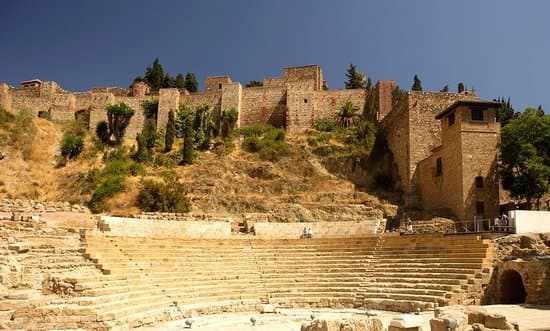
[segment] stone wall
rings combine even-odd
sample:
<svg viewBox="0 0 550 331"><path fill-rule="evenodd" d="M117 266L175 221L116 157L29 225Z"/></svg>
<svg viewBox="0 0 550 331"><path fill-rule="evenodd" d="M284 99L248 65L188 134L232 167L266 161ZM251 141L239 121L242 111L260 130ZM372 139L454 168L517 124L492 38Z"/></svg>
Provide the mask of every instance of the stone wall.
<svg viewBox="0 0 550 331"><path fill-rule="evenodd" d="M220 91L222 90L224 84L231 84L232 82L229 76L215 76L213 77L208 77L205 82L205 89L207 92Z"/></svg>
<svg viewBox="0 0 550 331"><path fill-rule="evenodd" d="M10 89L9 85L8 85L4 83L0 83L0 107L4 108L4 110L9 111L11 107L11 102L12 104Z"/></svg>
<svg viewBox="0 0 550 331"><path fill-rule="evenodd" d="M399 175L400 187L405 192L405 205L410 206L419 206L420 202L419 191L419 176L417 170L417 165L432 154L432 150L441 144L441 129L439 121L435 119L436 115L458 100L477 99L476 94L460 94L454 93L409 91L405 99L401 102L382 120L381 124L388 142L389 147L393 154Z"/></svg>
<svg viewBox="0 0 550 331"><path fill-rule="evenodd" d="M381 80L377 82L375 89L378 96L378 103L379 107L377 120L380 121L392 110L393 104L393 91L397 85L396 81L392 80Z"/></svg>
<svg viewBox="0 0 550 331"><path fill-rule="evenodd" d="M471 223L476 215L476 202L484 202L484 214L479 216L491 219L499 215L497 157L500 126L496 121L496 108L489 108L485 110L486 121L470 121L470 108L461 106L441 120L441 129L443 138L441 146L434 150L432 155L419 163L418 170L419 186L422 205L426 208L450 208L453 212L462 222ZM436 174L436 165L437 159L441 159L442 170L440 174ZM476 187L475 177L483 177L483 187ZM455 118L455 124L449 125L448 116L452 114Z"/></svg>
<svg viewBox="0 0 550 331"><path fill-rule="evenodd" d="M102 216L100 219L100 226L106 230L106 235L133 237L157 237L170 238L193 239L219 239L228 238L231 234L231 223L218 221L209 222L191 221L187 222L175 221L167 221L149 220L137 218L122 218L118 217Z"/></svg>
<svg viewBox="0 0 550 331"><path fill-rule="evenodd" d="M337 222L285 223L259 222L253 224L254 232L257 238L266 239L296 239L301 237L304 228L311 228L313 231L313 238L361 237L378 234L384 231L385 227L385 219L372 219L374 220L355 222Z"/></svg>
<svg viewBox="0 0 550 331"><path fill-rule="evenodd" d="M241 109L239 113L239 118L240 126L245 126L263 123L269 123L275 126L284 127L286 120L285 116L287 111L287 98L286 89L283 87L268 88L264 87L252 87L242 89Z"/></svg>
<svg viewBox="0 0 550 331"><path fill-rule="evenodd" d="M322 88L323 80L323 76L322 71L320 66L316 65L308 65L306 66L302 66L285 68L283 71L284 78L285 78L289 81L313 80L313 86L314 90L319 90Z"/></svg>
<svg viewBox="0 0 550 331"><path fill-rule="evenodd" d="M335 119L337 112L346 101L350 101L359 109L359 113L362 113L365 105L367 94L365 89L344 89L342 90L321 90L314 93L313 98L314 109L313 116L314 123L321 118L328 118Z"/></svg>
<svg viewBox="0 0 550 331"><path fill-rule="evenodd" d="M17 199L13 200L9 199L0 199L0 212L7 213L15 212L18 213L33 214L31 213L37 214L47 212L74 212L91 214L88 208L80 205L72 204L68 202L47 202L31 200L25 200Z"/></svg>

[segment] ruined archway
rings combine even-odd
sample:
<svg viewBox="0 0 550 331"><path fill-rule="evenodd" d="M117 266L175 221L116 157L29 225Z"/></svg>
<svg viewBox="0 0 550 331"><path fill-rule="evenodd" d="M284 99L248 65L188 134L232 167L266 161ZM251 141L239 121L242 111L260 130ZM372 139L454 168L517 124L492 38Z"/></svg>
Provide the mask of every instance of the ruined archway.
<svg viewBox="0 0 550 331"><path fill-rule="evenodd" d="M521 275L515 270L508 269L503 272L500 277L500 303L505 304L518 304L525 303L526 297L527 296Z"/></svg>

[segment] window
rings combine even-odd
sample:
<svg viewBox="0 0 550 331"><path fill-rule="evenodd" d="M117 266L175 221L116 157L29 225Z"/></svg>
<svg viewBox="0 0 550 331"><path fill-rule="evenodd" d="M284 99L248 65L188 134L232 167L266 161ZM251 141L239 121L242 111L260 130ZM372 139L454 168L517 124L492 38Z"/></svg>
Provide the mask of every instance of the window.
<svg viewBox="0 0 550 331"><path fill-rule="evenodd" d="M483 109L471 109L471 120L474 121L484 121L484 113Z"/></svg>
<svg viewBox="0 0 550 331"><path fill-rule="evenodd" d="M484 214L484 202L482 201L476 201L476 215L483 216Z"/></svg>
<svg viewBox="0 0 550 331"><path fill-rule="evenodd" d="M308 103L308 99L304 99L304 103Z"/></svg>
<svg viewBox="0 0 550 331"><path fill-rule="evenodd" d="M436 176L438 176L442 175L442 161L441 157L440 157L436 159Z"/></svg>
<svg viewBox="0 0 550 331"><path fill-rule="evenodd" d="M475 187L478 188L483 188L484 186L484 180L482 176L476 176L475 179Z"/></svg>
<svg viewBox="0 0 550 331"><path fill-rule="evenodd" d="M219 89L222 89L222 84L220 83L219 85Z"/></svg>
<svg viewBox="0 0 550 331"><path fill-rule="evenodd" d="M454 112L448 116L448 126L452 126L455 122L455 114Z"/></svg>

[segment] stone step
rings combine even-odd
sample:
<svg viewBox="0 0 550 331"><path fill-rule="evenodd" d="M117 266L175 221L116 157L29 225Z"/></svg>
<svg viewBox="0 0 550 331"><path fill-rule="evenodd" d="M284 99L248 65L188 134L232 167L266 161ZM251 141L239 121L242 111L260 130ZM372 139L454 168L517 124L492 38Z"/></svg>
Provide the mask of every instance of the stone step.
<svg viewBox="0 0 550 331"><path fill-rule="evenodd" d="M383 294L389 294L387 295L395 294L418 295L425 295L441 297L446 298L451 298L452 292L444 290L435 289L417 288L407 288L395 287L387 288L375 286L367 286L360 289L360 291L364 297L374 296L376 293Z"/></svg>
<svg viewBox="0 0 550 331"><path fill-rule="evenodd" d="M404 300L381 298L367 298L362 301L365 308L372 309L401 312L407 313L416 312L418 308L420 311L433 310L435 307L435 303L431 302L412 300Z"/></svg>
<svg viewBox="0 0 550 331"><path fill-rule="evenodd" d="M376 278L395 278L399 279L404 278L427 278L436 280L437 279L447 279L445 280L454 279L466 280L471 276L466 274L457 274L451 273L437 272L437 270L433 270L430 272L425 272L421 273L409 272L406 273L402 272L381 272L373 271L370 276Z"/></svg>
<svg viewBox="0 0 550 331"><path fill-rule="evenodd" d="M426 266L427 267L403 267L399 266L393 267L384 267L374 266L372 270L374 274L383 273L415 273L422 274L426 273L451 274L458 274L471 275L480 269L451 268Z"/></svg>
<svg viewBox="0 0 550 331"><path fill-rule="evenodd" d="M386 275L382 276L372 276L372 279L377 283L395 283L408 282L419 286L422 284L431 284L454 285L461 285L467 283L466 279L440 278L426 277L423 275L418 275L415 277L405 277L397 275Z"/></svg>

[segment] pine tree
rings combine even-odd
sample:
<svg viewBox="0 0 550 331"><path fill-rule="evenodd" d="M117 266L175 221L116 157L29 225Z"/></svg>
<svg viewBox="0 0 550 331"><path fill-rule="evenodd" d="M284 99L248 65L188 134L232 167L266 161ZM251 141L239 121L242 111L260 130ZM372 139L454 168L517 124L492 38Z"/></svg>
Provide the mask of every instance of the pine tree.
<svg viewBox="0 0 550 331"><path fill-rule="evenodd" d="M446 85L439 91L442 92L448 92L449 90L448 85Z"/></svg>
<svg viewBox="0 0 550 331"><path fill-rule="evenodd" d="M347 80L345 83L345 88L348 89L352 89L365 88L366 81L366 77L365 73L360 72L356 70L356 66L351 63L346 73Z"/></svg>
<svg viewBox="0 0 550 331"><path fill-rule="evenodd" d="M176 76L175 81L175 87L180 88L185 88L185 81L184 77L182 73L180 73Z"/></svg>
<svg viewBox="0 0 550 331"><path fill-rule="evenodd" d="M413 84L411 90L414 91L421 91L423 90L421 85L421 81L418 76L418 75L415 74L413 80Z"/></svg>
<svg viewBox="0 0 550 331"><path fill-rule="evenodd" d="M176 125L175 121L174 112L173 110L170 110L168 114L168 118L165 135L165 152L169 152L172 148L174 142L174 138L176 133Z"/></svg>
<svg viewBox="0 0 550 331"><path fill-rule="evenodd" d="M184 87L190 92L197 92L198 88L198 83L195 77L195 74L191 72L189 72L188 74L187 72L185 79L185 83Z"/></svg>
<svg viewBox="0 0 550 331"><path fill-rule="evenodd" d="M163 87L164 81L164 72L161 64L160 63L157 57L153 63L152 67L147 67L144 79L150 87L152 91L156 91Z"/></svg>

